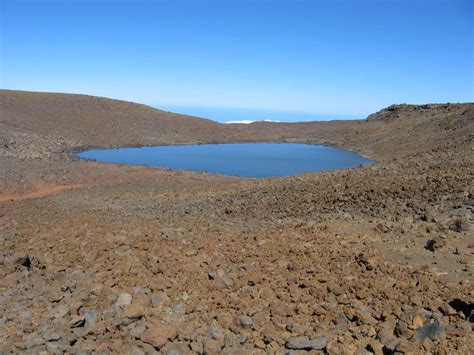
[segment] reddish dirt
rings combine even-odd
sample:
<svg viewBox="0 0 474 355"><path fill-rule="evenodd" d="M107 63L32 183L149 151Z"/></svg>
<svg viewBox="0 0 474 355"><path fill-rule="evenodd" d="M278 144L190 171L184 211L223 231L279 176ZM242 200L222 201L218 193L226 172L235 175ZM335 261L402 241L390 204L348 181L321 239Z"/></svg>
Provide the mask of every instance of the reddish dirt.
<svg viewBox="0 0 474 355"><path fill-rule="evenodd" d="M79 184L63 185L53 185L49 184L39 183L34 187L34 191L24 194L0 194L0 202L7 201L20 201L39 198L59 193L65 190L74 189L84 186Z"/></svg>

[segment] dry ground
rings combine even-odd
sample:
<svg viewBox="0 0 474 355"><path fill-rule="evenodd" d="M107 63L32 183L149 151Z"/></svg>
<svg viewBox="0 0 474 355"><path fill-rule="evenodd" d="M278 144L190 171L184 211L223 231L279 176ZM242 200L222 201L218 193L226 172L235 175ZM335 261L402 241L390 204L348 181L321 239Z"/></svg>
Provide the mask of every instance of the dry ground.
<svg viewBox="0 0 474 355"><path fill-rule="evenodd" d="M164 112L136 104L91 96L2 91L0 97L0 352L39 352L192 353L291 353L308 352L347 353L470 353L473 346L474 263L473 216L473 162L474 104L392 106L364 120L292 124L262 123L247 125L222 125L206 120ZM255 180L154 168L99 164L74 158L73 152L90 147L102 147L260 140L277 140L327 143L353 150L377 161L371 166L283 178Z"/></svg>

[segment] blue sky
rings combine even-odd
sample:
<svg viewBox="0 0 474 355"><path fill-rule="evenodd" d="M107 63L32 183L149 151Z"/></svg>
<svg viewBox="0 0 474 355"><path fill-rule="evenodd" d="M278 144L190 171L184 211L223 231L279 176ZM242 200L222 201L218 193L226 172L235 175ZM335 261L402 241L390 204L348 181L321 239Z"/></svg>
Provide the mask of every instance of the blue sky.
<svg viewBox="0 0 474 355"><path fill-rule="evenodd" d="M213 1L138 1L86 0L42 1L0 0L1 23L0 88L45 91L84 93L135 101L161 107L191 110L240 110L245 118L265 112L335 117L361 117L393 103L459 102L474 101L474 77L473 58L474 38L472 1L468 0L278 1L233 1L229 0Z"/></svg>

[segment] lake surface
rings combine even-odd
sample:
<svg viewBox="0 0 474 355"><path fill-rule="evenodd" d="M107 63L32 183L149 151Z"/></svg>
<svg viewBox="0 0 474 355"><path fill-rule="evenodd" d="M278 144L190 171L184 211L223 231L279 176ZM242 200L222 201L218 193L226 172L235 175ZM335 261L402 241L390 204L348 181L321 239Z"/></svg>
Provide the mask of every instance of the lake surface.
<svg viewBox="0 0 474 355"><path fill-rule="evenodd" d="M100 162L164 167L177 170L193 170L226 175L257 178L284 176L294 175L303 173L354 167L360 165L370 164L371 161L355 153L340 149L321 145L315 145L292 143L235 143L230 144L214 144L128 148L100 150L89 150L76 154L81 158L96 160Z"/></svg>

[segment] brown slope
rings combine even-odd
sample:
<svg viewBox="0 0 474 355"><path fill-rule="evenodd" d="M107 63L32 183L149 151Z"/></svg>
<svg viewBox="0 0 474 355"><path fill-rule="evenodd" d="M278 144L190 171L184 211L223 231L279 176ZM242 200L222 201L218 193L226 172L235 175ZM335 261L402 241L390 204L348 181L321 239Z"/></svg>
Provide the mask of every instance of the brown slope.
<svg viewBox="0 0 474 355"><path fill-rule="evenodd" d="M116 146L121 145L161 143L207 140L209 132L219 133L222 129L220 125L210 120L158 110L141 104L86 95L51 93L41 93L18 91L0 90L1 125L9 129L51 135L80 140L81 144L88 145Z"/></svg>
<svg viewBox="0 0 474 355"><path fill-rule="evenodd" d="M285 353L297 348L324 347L326 353L470 353L474 343L470 313L474 302L472 288L474 278L473 227L472 105L447 106L453 110L421 109L402 106L376 114L369 121L283 124L271 123L226 126L197 122L194 130L187 119L167 121L155 110L120 101L96 98L97 104L82 104L72 95L1 92L17 103L0 104L0 192L10 198L0 205L0 352L16 353L65 352L161 353ZM277 179L250 180L196 173L95 163L71 158L70 151L87 145L104 146L193 142L198 139L209 140L282 139L317 142L330 142L363 152L381 161L371 166ZM418 332L434 323L435 330L430 339L416 340ZM75 184L83 187L64 190ZM24 94L32 99L16 99Z"/></svg>
<svg viewBox="0 0 474 355"><path fill-rule="evenodd" d="M294 123L256 123L248 125L225 125L204 119L162 111L144 105L123 101L85 95L46 93L0 90L0 137L4 147L12 143L18 150L31 151L34 141L43 140L42 146L49 157L59 151L63 152L91 147L107 147L210 142L269 140L303 141L315 143L325 143L353 149L378 160L434 149L443 145L466 140L473 130L474 114L474 104L417 105L395 105L370 116L367 120ZM34 155L45 156L38 149Z"/></svg>

